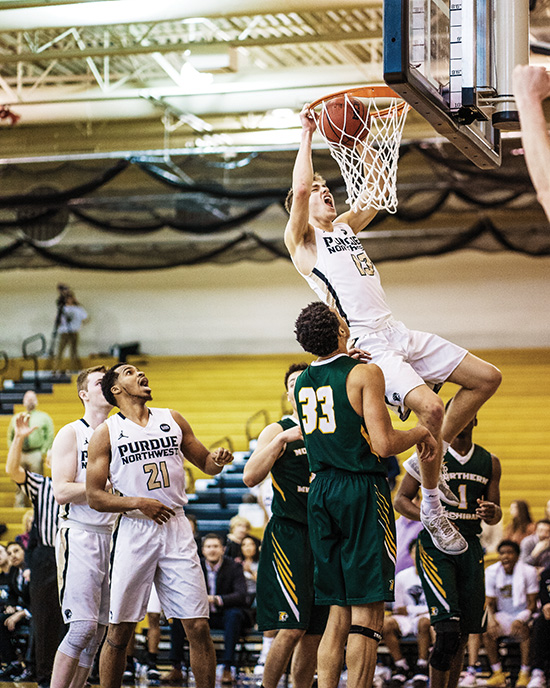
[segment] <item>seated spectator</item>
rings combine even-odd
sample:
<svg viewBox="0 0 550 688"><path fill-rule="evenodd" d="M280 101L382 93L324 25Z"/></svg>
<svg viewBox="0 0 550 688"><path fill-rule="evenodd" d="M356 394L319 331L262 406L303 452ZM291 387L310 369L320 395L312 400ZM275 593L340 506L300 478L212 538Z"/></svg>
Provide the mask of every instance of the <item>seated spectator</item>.
<svg viewBox="0 0 550 688"><path fill-rule="evenodd" d="M546 688L546 675L550 668L550 566L542 572L540 579L540 584L539 595L541 606L541 612L535 620L532 631L532 668L531 679L527 688Z"/></svg>
<svg viewBox="0 0 550 688"><path fill-rule="evenodd" d="M18 598L16 608L16 612L12 617L8 625L8 629L11 626L19 632L25 632L29 637L25 662L26 667L22 674L18 677L18 681L26 681L33 680L34 673L31 667L32 661L32 656L30 638L31 633L30 628L31 615L30 610L30 572L25 562L25 550L20 543L13 541L8 543L6 547L11 565L10 574L13 574L13 581L17 592Z"/></svg>
<svg viewBox="0 0 550 688"><path fill-rule="evenodd" d="M527 502L520 500L515 500L510 505L510 514L513 520L506 527L504 531L504 539L513 541L519 543L526 537L534 533L535 529L535 525L533 522Z"/></svg>
<svg viewBox="0 0 550 688"><path fill-rule="evenodd" d="M22 519L23 532L15 537L15 541L21 544L26 551L29 543L30 535L34 519L34 509L29 509L24 512Z"/></svg>
<svg viewBox="0 0 550 688"><path fill-rule="evenodd" d="M520 560L528 564L533 565L539 554L549 547L550 543L550 520L546 519L538 520L535 526L535 532L522 540L520 544Z"/></svg>
<svg viewBox="0 0 550 688"><path fill-rule="evenodd" d="M12 681L23 673L24 667L17 659L14 641L14 632L16 625L25 617L17 610L18 596L14 580L16 573L11 566L7 550L4 546L0 544L0 660L3 665L0 675L0 681Z"/></svg>
<svg viewBox="0 0 550 688"><path fill-rule="evenodd" d="M242 565L224 554L224 548L222 538L213 532L203 536L201 562L209 594L208 598L210 605L210 627L216 629L224 629L224 643L222 684L231 684L233 680L231 668L235 663L234 659L235 647L241 635L246 616L247 600L246 582Z"/></svg>
<svg viewBox="0 0 550 688"><path fill-rule="evenodd" d="M383 638L394 663L395 671L392 677L393 686L403 685L409 676L410 670L408 663L401 652L400 637L413 636L417 638L418 652L418 660L415 674L412 678L414 687L428 685L428 655L431 642L430 620L428 607L419 576L416 569L416 564L400 571L395 578L395 598L392 615L384 617ZM412 540L409 544L409 552L414 562L416 551L416 540Z"/></svg>
<svg viewBox="0 0 550 688"><path fill-rule="evenodd" d="M239 562L242 562L243 556L241 548L242 541L245 536L250 535L251 525L247 518L237 515L230 520L229 527L229 532L226 538L225 547L225 556L229 557ZM254 537L259 547L260 545L260 541Z"/></svg>
<svg viewBox="0 0 550 688"><path fill-rule="evenodd" d="M516 684L517 688L524 688L528 685L530 676L529 657L529 622L536 607L537 594L539 589L537 572L534 567L519 561L520 547L518 543L511 540L503 540L498 547L500 561L486 568L486 580L487 630L483 638L493 673L485 684L493 688L498 688L506 686L507 675L503 672L498 652L498 638L508 636L520 643L521 667Z"/></svg>

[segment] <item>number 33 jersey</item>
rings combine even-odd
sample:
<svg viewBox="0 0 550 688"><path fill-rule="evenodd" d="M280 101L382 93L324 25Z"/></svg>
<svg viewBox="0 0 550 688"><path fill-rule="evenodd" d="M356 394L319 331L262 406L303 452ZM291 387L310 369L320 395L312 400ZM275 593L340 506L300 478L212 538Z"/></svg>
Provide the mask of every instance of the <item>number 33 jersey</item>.
<svg viewBox="0 0 550 688"><path fill-rule="evenodd" d="M147 425L143 427L128 419L120 412L106 420L110 436L111 450L110 479L115 491L121 495L153 498L170 507L184 506L188 501L185 491L185 477L183 465L184 458L181 450L182 430L171 414L169 409L149 408L149 419Z"/></svg>
<svg viewBox="0 0 550 688"><path fill-rule="evenodd" d="M333 223L333 230L329 232L314 227L317 253L316 265L309 275L303 275L310 286L324 303L336 309L349 325L352 339L364 334L365 329L375 329L392 315L386 301L385 293L381 285L379 273L366 253L360 241L346 222Z"/></svg>

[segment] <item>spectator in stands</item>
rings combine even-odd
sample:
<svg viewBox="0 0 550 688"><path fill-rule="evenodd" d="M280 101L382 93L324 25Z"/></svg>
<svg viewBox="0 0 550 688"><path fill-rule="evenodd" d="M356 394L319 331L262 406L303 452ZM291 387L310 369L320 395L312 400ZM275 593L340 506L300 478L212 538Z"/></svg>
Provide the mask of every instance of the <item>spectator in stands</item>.
<svg viewBox="0 0 550 688"><path fill-rule="evenodd" d="M244 537L241 543L241 548L243 555L242 565L246 581L247 591L247 602L249 606L252 606L255 600L256 590L256 583L259 558L259 548L256 539L249 535Z"/></svg>
<svg viewBox="0 0 550 688"><path fill-rule="evenodd" d="M21 415L15 420L15 435L6 460L6 472L14 482L20 485L33 504L35 517L26 554L27 563L30 570L30 593L34 647L35 651L36 675L39 688L49 687L55 653L64 632L64 624L60 609L57 586L57 570L55 558L55 544L59 507L54 497L51 478L23 469L20 465L25 438L33 432L27 416Z"/></svg>
<svg viewBox="0 0 550 688"><path fill-rule="evenodd" d="M540 554L550 546L550 520L546 519L540 519L536 524L534 533L526 537L521 541L520 548L520 560L528 564L536 566L535 561Z"/></svg>
<svg viewBox="0 0 550 688"><path fill-rule="evenodd" d="M216 629L224 629L224 643L222 684L231 684L233 680L231 667L235 665L234 657L236 644L241 636L246 617L245 610L247 606L247 594L246 581L242 565L224 554L224 547L222 538L218 534L210 533L203 537L202 544L202 558L201 562L208 589L208 599L210 606L210 627Z"/></svg>
<svg viewBox="0 0 550 688"><path fill-rule="evenodd" d="M78 346L79 332L83 323L87 321L88 315L84 308L80 305L72 291L67 291L58 313L57 332L59 337L58 350L54 367L54 374L59 374L61 371L61 365L65 349L69 347L70 360L71 370L75 371L80 369L81 365L78 353Z"/></svg>
<svg viewBox="0 0 550 688"><path fill-rule="evenodd" d="M226 537L225 546L225 556L229 557L237 561L242 562L243 558L243 554L241 548L241 544L244 537L250 535L251 525L249 520L239 515L235 515L230 521L229 526L229 532ZM260 541L256 538L254 538L260 548Z"/></svg>
<svg viewBox="0 0 550 688"><path fill-rule="evenodd" d="M525 537L534 533L535 529L535 525L533 522L527 502L520 500L516 500L510 503L510 514L513 520L506 527L504 531L504 539L513 541L519 544Z"/></svg>
<svg viewBox="0 0 550 688"><path fill-rule="evenodd" d="M17 594L18 599L17 601L16 612L9 621L8 628L13 631L17 626L17 632L23 632L30 638L30 622L31 618L30 607L30 593L29 588L30 572L26 565L25 558L25 549L20 543L13 541L7 544L6 549L8 553L11 568L10 572L13 576L13 581ZM22 674L18 677L18 681L25 681L34 680L34 673L31 667L31 643L28 641L27 652L25 658L25 669Z"/></svg>
<svg viewBox="0 0 550 688"><path fill-rule="evenodd" d="M541 573L540 580L539 596L541 607L541 612L535 619L532 631L532 668L531 679L527 688L546 688L546 674L550 668L550 655L549 651L550 645L550 565Z"/></svg>
<svg viewBox="0 0 550 688"><path fill-rule="evenodd" d="M51 449L54 437L54 422L48 414L37 409L38 401L36 393L32 390L27 390L24 395L23 400L25 411L29 418L29 426L33 430L25 438L22 450L21 467L32 472L42 474L44 457ZM15 434L15 424L17 417L22 415L18 413L11 418L8 430L8 448L12 444ZM19 507L25 506L25 496L19 488L16 494L14 506Z"/></svg>
<svg viewBox="0 0 550 688"><path fill-rule="evenodd" d="M410 668L407 661L403 655L400 644L400 638L407 636L413 636L417 638L418 656L416 671L412 677L415 688L428 685L428 655L431 639L429 611L416 565L400 570L395 579L395 599L391 616L385 616L383 628L383 639L389 650L395 666L396 671L392 677L393 686L403 685L407 679ZM416 551L416 540L412 540L409 544L409 551L412 561L415 561Z"/></svg>
<svg viewBox="0 0 550 688"><path fill-rule="evenodd" d="M21 544L26 551L29 543L30 536L30 532L32 528L34 519L34 509L29 509L24 512L22 519L22 524L24 532L20 534L15 537L15 541Z"/></svg>
<svg viewBox="0 0 550 688"><path fill-rule="evenodd" d="M509 636L520 642L521 668L516 684L517 688L524 688L528 685L530 673L529 668L529 623L536 608L536 603L539 586L537 573L534 567L519 561L520 548L518 543L511 540L503 540L498 547L500 561L488 567L486 571L486 585L487 630L483 638L493 673L487 681L487 686L498 688L506 685L507 675L503 672L498 652L498 638Z"/></svg>
<svg viewBox="0 0 550 688"><path fill-rule="evenodd" d="M14 580L15 571L12 569L9 556L5 546L0 545L0 660L3 665L0 675L0 681L12 681L23 673L24 667L17 659L14 642L13 633L17 624L24 618L24 613L17 610L18 596Z"/></svg>

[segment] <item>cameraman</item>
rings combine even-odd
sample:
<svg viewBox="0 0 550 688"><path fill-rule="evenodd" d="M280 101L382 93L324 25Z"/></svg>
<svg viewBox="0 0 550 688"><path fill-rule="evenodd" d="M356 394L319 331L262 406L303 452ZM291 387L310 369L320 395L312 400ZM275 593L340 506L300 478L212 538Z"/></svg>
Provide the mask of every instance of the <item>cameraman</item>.
<svg viewBox="0 0 550 688"><path fill-rule="evenodd" d="M81 366L77 351L79 331L82 325L88 318L87 312L84 309L78 302L73 292L66 285L60 284L58 286L59 296L57 300L58 311L56 319L56 331L59 336L58 350L55 362L54 370L54 374L59 374L61 371L61 364L65 349L69 346L69 351L71 364L70 370L79 370Z"/></svg>

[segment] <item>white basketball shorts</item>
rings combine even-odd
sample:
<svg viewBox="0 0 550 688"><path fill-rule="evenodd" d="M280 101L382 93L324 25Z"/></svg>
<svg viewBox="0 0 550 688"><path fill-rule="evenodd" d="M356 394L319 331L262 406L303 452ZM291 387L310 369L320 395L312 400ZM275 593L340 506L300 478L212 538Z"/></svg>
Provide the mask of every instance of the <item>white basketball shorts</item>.
<svg viewBox="0 0 550 688"><path fill-rule="evenodd" d="M89 530L78 527L65 527L61 525L56 537L56 555L58 578L58 588L62 613L65 624L74 621L91 620L107 626L109 615L109 566L111 535L111 529L100 530Z"/></svg>
<svg viewBox="0 0 550 688"><path fill-rule="evenodd" d="M158 595L154 583L153 583L148 603L147 604L147 614L151 613L156 614L161 614L162 609Z"/></svg>
<svg viewBox="0 0 550 688"><path fill-rule="evenodd" d="M401 322L389 319L381 329L374 331L367 331L356 339L354 345L367 351L371 354L373 362L381 368L385 378L385 392L386 402L404 419L408 414L404 402L406 396L411 390L424 384L432 388L445 382L468 353L466 349L452 343L437 335L409 329Z"/></svg>
<svg viewBox="0 0 550 688"><path fill-rule="evenodd" d="M179 511L161 526L147 517L122 516L113 536L114 553L111 576L111 603L109 617L110 623L135 622L141 621L145 616L153 582L156 588L162 608L167 618L209 618L206 586L190 524L183 511Z"/></svg>
<svg viewBox="0 0 550 688"><path fill-rule="evenodd" d="M418 623L421 618L425 618L429 619L429 614L427 613L422 615L414 616L403 615L401 614L392 616L391 618L395 619L399 627L400 633L402 637L411 636L417 636L418 632Z"/></svg>

